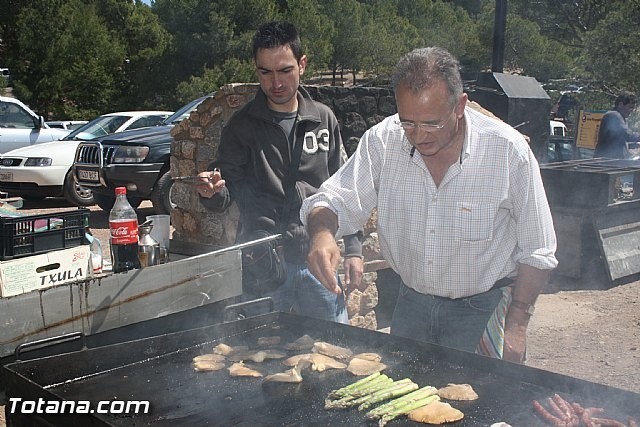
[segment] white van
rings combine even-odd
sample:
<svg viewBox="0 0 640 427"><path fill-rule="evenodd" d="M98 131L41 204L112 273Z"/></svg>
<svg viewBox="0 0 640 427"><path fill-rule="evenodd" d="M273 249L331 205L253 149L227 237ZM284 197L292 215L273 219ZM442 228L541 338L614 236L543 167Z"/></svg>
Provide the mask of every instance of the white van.
<svg viewBox="0 0 640 427"><path fill-rule="evenodd" d="M0 96L0 153L4 153L11 150L40 143L55 141L69 134L70 130L56 129L49 128L46 124L43 117L39 116L23 103L14 98Z"/></svg>
<svg viewBox="0 0 640 427"><path fill-rule="evenodd" d="M568 132L567 128L563 122L558 121L550 120L550 136L552 137L556 136L557 137L566 137L568 133Z"/></svg>

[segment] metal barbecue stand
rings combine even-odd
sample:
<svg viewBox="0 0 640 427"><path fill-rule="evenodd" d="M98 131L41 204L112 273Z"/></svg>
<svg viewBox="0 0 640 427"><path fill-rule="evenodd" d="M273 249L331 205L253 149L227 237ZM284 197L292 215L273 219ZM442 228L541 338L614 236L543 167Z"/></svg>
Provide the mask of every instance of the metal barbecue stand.
<svg viewBox="0 0 640 427"><path fill-rule="evenodd" d="M552 213L558 241L557 256L559 263L555 273L569 277L609 284L635 277L640 271L640 253L637 249L640 238L640 161L598 158L546 164L540 166L543 181Z"/></svg>
<svg viewBox="0 0 640 427"><path fill-rule="evenodd" d="M232 378L226 369L215 372L195 372L191 364L194 356L210 352L219 343L257 348L260 337L280 336L284 345L307 333L313 338L349 348L355 353L376 351L388 367L384 373L394 379L409 378L421 386L441 387L449 383L470 383L480 396L477 401L453 402L466 416L456 426L486 426L501 420L515 426L537 427L545 425L534 413L532 399L542 400L557 393L586 407L604 407L607 416L625 421L627 416L640 417L640 394L630 392L512 363L364 329L287 313L270 313L264 315L122 343L6 365L2 372L8 387L8 395L30 400L89 400L95 405L100 400L149 400L152 408L148 414L70 414L62 415L40 414L7 414L8 426L67 426L72 425L129 426L133 425L174 426L260 426L283 425L327 426L331 425L372 426L357 409L324 410L324 401L330 391L354 382L358 378L343 370L303 371L303 382L298 384L262 383L262 378ZM266 375L287 370L278 359L251 365ZM392 422L390 426L419 425L403 417Z"/></svg>

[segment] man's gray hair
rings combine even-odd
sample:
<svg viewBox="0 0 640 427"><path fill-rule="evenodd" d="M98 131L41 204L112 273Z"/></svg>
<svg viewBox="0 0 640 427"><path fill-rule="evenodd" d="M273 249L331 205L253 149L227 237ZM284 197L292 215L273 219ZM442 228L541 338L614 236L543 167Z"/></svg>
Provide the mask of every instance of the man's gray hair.
<svg viewBox="0 0 640 427"><path fill-rule="evenodd" d="M458 98L463 92L462 80L460 74L460 68L458 60L445 49L438 47L428 47L415 49L403 56L395 67L392 77L392 84L395 92L401 84L406 87L412 92L416 94L440 81L444 81L451 95L452 101Z"/></svg>

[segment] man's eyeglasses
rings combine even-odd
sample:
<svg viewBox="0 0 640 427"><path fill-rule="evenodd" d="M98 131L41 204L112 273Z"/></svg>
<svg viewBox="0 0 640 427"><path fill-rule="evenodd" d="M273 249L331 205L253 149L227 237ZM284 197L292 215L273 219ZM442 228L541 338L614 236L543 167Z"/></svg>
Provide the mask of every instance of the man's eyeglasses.
<svg viewBox="0 0 640 427"><path fill-rule="evenodd" d="M429 132L439 131L445 127L453 115L454 114L450 114L448 118L439 123L434 123L418 122L402 120L397 120L394 122L408 132L411 132L419 128ZM453 113L454 109L450 112Z"/></svg>

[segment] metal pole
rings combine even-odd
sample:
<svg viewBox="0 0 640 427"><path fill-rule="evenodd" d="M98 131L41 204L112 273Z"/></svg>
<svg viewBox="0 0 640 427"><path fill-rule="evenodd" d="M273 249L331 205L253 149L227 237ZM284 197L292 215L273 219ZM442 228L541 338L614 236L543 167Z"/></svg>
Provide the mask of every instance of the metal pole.
<svg viewBox="0 0 640 427"><path fill-rule="evenodd" d="M496 0L495 5L495 13L494 26L493 43L492 66L492 72L503 72L505 43L505 38L507 14L507 0Z"/></svg>

